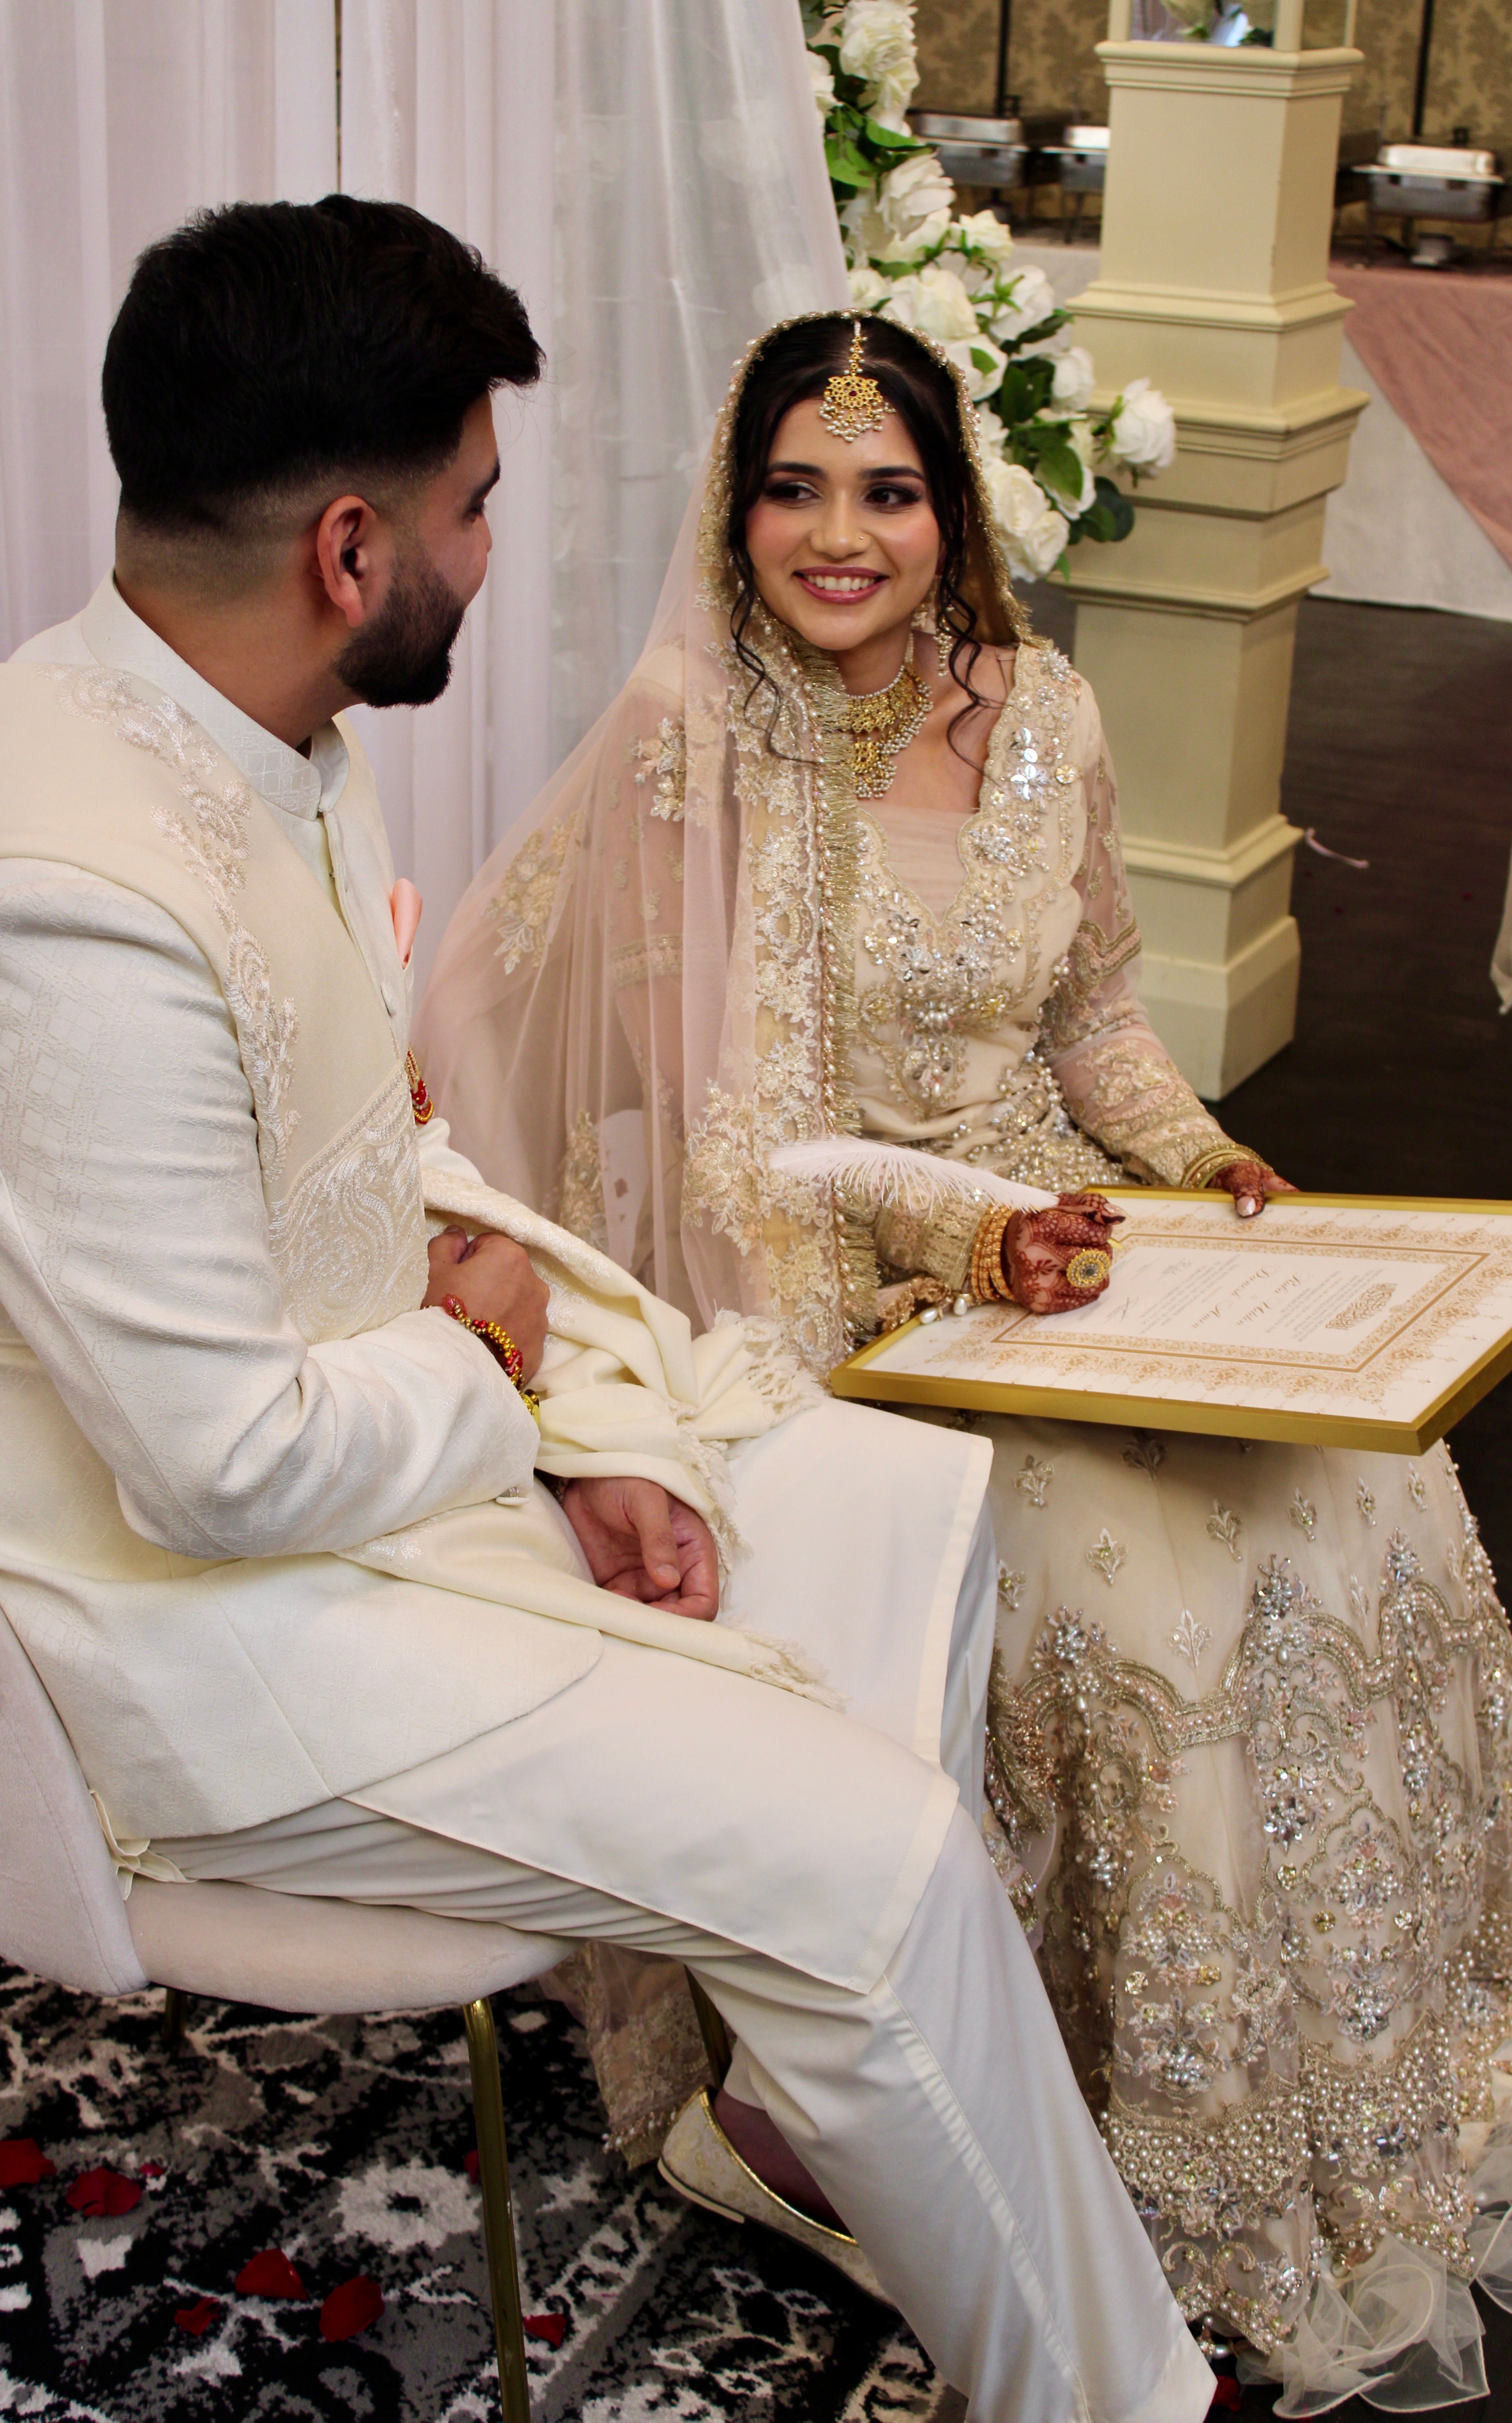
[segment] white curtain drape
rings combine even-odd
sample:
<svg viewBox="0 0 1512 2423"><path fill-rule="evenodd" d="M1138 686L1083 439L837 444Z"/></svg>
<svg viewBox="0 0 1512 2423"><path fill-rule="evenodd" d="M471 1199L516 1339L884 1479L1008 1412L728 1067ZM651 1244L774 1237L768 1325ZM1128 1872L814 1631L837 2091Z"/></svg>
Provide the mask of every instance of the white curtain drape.
<svg viewBox="0 0 1512 2423"><path fill-rule="evenodd" d="M503 467L490 578L461 641L453 690L432 709L365 716L399 863L427 896L416 966L422 975L454 902L483 859L613 692L637 651L732 361L773 317L848 299L796 0L345 0L341 14L341 182L351 192L407 199L469 240L522 293L549 360L540 393L499 404ZM0 655L79 607L110 562L117 496L98 400L103 346L137 252L197 208L233 198L314 198L338 183L335 0L0 0Z"/></svg>
<svg viewBox="0 0 1512 2423"><path fill-rule="evenodd" d="M638 651L730 367L751 337L776 316L849 299L795 0L351 0L342 13L342 184L350 191L406 198L465 237L521 293L549 359L540 391L499 405L503 482L490 513L495 548L488 582L462 639L452 690L418 714L364 715L399 862L427 899L416 966L423 975L451 910L474 870L614 692Z"/></svg>
<svg viewBox="0 0 1512 2423"><path fill-rule="evenodd" d="M198 207L239 198L312 199L336 184L334 0L0 0L0 658L35 631L76 610L112 561L117 486L104 439L98 388L104 341L138 251Z"/></svg>

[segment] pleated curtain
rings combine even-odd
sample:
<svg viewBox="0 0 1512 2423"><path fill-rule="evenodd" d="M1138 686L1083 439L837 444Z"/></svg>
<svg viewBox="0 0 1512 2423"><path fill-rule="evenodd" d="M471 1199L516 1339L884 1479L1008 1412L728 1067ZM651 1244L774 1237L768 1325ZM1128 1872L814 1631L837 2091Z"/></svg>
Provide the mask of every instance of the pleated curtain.
<svg viewBox="0 0 1512 2423"><path fill-rule="evenodd" d="M98 387L105 338L139 250L198 208L238 198L313 199L336 184L334 0L0 0L0 655L80 607L111 562L118 490L104 438Z"/></svg>
<svg viewBox="0 0 1512 2423"><path fill-rule="evenodd" d="M539 391L498 404L503 480L490 514L495 546L488 582L463 637L451 692L415 717L363 713L397 849L427 899L417 964L426 969L452 905L485 857L613 694L641 648L674 539L735 356L771 319L849 298L795 0L344 0L342 22L342 182L350 191L405 198L463 235L521 292L549 361Z"/></svg>
<svg viewBox="0 0 1512 2423"><path fill-rule="evenodd" d="M97 395L103 341L138 250L197 208L238 198L310 199L332 188L408 200L472 243L522 293L549 361L540 391L498 404L503 466L489 582L463 634L452 690L431 709L361 715L378 770L398 863L427 898L416 963L422 974L470 876L613 693L636 654L733 358L770 319L848 298L796 0L0 0L0 655L80 605L111 561L116 495Z"/></svg>

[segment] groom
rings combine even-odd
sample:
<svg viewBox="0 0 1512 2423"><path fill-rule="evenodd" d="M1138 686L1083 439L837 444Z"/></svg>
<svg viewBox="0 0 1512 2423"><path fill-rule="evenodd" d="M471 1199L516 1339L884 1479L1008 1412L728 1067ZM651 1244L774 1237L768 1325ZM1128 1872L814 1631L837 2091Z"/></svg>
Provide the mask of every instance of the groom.
<svg viewBox="0 0 1512 2423"><path fill-rule="evenodd" d="M103 395L121 493L116 569L75 619L28 642L0 673L0 1600L66 1723L121 1869L151 1872L415 1906L629 1944L687 1961L732 2024L755 2097L679 2122L688 2183L714 2203L777 2221L891 2294L983 2423L1196 2423L1212 2386L1075 2088L1018 1928L974 1826L994 1593L979 1444L909 1429L909 1490L892 1469L901 1425L831 1405L775 1419L756 1349L702 1339L619 1270L481 1183L406 1069L409 996L382 817L344 708L432 701L487 563L495 387L530 384L541 358L517 298L445 231L399 206L332 198L315 207L236 206L198 220L143 255L107 346ZM896 1651L917 1691L889 1703L868 1652L844 1671L847 1627ZM813 1679L823 1665L851 1693L841 1714Z"/></svg>

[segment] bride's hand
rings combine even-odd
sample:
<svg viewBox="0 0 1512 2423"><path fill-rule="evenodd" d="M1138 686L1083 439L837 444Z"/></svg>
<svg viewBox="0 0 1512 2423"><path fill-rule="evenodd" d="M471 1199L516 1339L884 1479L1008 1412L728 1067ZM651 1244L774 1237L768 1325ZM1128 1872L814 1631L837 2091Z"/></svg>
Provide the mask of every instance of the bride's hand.
<svg viewBox="0 0 1512 2423"><path fill-rule="evenodd" d="M1086 1192L1060 1196L1058 1206L1014 1213L1003 1236L1003 1267L1014 1302L1032 1313L1050 1314L1069 1310L1093 1300L1106 1288L1111 1269L1111 1229L1124 1218L1101 1195ZM1084 1257L1098 1256L1095 1265Z"/></svg>
<svg viewBox="0 0 1512 2423"><path fill-rule="evenodd" d="M1229 1192L1233 1198L1238 1217L1250 1218L1260 1215L1267 1196L1281 1193L1297 1191L1292 1184L1252 1158L1233 1163L1208 1180L1210 1189Z"/></svg>

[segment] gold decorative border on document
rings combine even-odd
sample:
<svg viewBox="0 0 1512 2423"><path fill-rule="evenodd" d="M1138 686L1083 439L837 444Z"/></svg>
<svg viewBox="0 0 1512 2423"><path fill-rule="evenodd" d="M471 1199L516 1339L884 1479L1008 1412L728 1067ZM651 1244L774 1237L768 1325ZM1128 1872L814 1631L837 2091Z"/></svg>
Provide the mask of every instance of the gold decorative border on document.
<svg viewBox="0 0 1512 2423"><path fill-rule="evenodd" d="M1272 1200L1265 1216L1291 1223L1310 1210L1409 1214L1372 1227L1367 1247L1352 1248L1348 1241L1293 1235L1287 1250L1347 1255L1353 1250L1436 1266L1418 1289L1365 1335L1352 1357L1272 1350L1246 1357L1228 1346L1207 1356L1182 1347L1127 1346L1084 1338L1060 1344L1036 1321L1032 1354L1054 1370L1015 1383L987 1378L985 1367L1001 1359L1004 1344L1033 1317L1011 1312L968 1317L991 1324L992 1335L960 1340L955 1353L984 1367L981 1378L872 1369L919 1324L914 1323L864 1348L830 1376L835 1394L878 1402L973 1408L1014 1415L1420 1454L1512 1370L1512 1301L1504 1323L1467 1369L1407 1421L1369 1410L1486 1295L1512 1289L1512 1203L1293 1194ZM1295 1402L1319 1374L1336 1370L1356 1409L1346 1412L1212 1402L1214 1389L1269 1393ZM1420 1224L1424 1215L1472 1215L1504 1232L1492 1242L1424 1243ZM1174 1190L1126 1190L1141 1205L1203 1199ZM1222 1239L1168 1232L1162 1242L1229 1251ZM1084 1384L1112 1378L1129 1393Z"/></svg>

